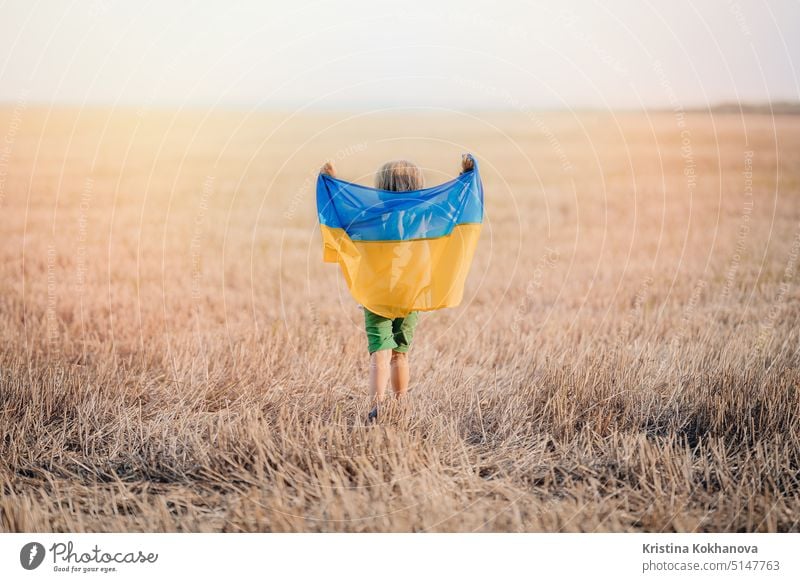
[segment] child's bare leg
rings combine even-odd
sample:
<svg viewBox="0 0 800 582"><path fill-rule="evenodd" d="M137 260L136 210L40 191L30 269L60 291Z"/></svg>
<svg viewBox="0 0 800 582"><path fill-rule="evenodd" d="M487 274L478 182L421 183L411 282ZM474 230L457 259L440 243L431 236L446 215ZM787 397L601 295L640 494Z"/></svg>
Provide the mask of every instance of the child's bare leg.
<svg viewBox="0 0 800 582"><path fill-rule="evenodd" d="M391 358L391 382L394 393L399 398L405 395L408 389L409 379L408 357L406 353L400 352L392 351Z"/></svg>
<svg viewBox="0 0 800 582"><path fill-rule="evenodd" d="M386 387L389 381L390 373L390 368L391 350L386 349L374 352L370 357L370 364L369 385L371 402L373 406L378 404L383 399Z"/></svg>

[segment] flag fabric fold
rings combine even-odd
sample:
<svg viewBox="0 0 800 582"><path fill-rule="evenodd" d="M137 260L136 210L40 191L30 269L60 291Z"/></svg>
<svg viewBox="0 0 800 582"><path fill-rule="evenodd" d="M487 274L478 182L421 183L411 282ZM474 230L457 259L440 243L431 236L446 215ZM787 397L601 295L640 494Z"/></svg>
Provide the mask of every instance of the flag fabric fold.
<svg viewBox="0 0 800 582"><path fill-rule="evenodd" d="M317 183L317 207L323 244L323 261L339 263L351 294L356 301L374 313L389 318L403 317L414 311L428 311L457 305L462 301L464 285L477 244L483 221L483 189L476 162L473 158L473 169L441 185L414 191L396 192L376 189L340 180L320 173Z"/></svg>

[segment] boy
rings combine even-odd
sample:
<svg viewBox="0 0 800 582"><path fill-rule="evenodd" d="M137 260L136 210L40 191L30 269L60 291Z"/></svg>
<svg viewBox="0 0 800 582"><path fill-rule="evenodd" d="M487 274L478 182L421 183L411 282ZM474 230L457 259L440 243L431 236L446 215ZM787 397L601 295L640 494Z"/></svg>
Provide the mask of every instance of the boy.
<svg viewBox="0 0 800 582"><path fill-rule="evenodd" d="M371 402L373 406L368 416L368 422L376 421L378 414L378 406L383 400L387 385L390 381L396 398L402 398L407 393L409 381L408 350L414 335L418 319L418 313L413 311L406 316L392 319L381 316L363 307L370 360L369 388ZM397 192L405 192L424 189L424 179L422 171L415 163L405 160L395 160L383 164L376 173L375 182L375 189ZM461 173L472 170L474 166L473 158L468 155L462 156ZM336 172L332 162L326 162L320 172L336 178Z"/></svg>

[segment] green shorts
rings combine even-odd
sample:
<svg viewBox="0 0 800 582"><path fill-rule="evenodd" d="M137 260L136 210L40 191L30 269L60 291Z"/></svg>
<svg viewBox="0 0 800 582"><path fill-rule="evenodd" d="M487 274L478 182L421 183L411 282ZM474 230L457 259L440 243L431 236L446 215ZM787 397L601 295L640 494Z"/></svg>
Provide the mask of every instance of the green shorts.
<svg viewBox="0 0 800 582"><path fill-rule="evenodd" d="M390 319L376 314L364 308L365 322L369 354L382 350L390 349L394 351L403 353L407 352L410 346L418 320L418 312L412 312L403 318Z"/></svg>

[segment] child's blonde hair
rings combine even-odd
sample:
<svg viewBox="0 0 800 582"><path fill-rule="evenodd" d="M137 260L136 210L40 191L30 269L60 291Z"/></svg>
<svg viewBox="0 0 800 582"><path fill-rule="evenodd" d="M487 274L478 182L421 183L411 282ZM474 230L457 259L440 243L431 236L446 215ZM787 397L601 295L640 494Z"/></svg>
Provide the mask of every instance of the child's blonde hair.
<svg viewBox="0 0 800 582"><path fill-rule="evenodd" d="M422 170L415 164L407 160L394 160L383 164L376 173L375 182L375 187L378 189L402 192L422 189L424 186L424 180Z"/></svg>

